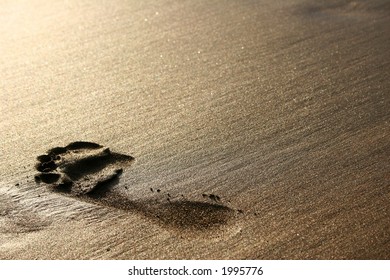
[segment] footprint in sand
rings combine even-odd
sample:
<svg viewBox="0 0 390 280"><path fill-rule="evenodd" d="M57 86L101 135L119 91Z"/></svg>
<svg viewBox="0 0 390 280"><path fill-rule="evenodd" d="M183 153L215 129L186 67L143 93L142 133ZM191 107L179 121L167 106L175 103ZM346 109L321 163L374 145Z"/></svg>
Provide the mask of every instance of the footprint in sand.
<svg viewBox="0 0 390 280"><path fill-rule="evenodd" d="M46 183L51 190L87 202L115 208L130 212L138 213L150 219L174 228L204 230L227 225L229 220L234 217L237 211L223 205L217 200L212 203L187 200L183 199L166 202L153 200L149 198L134 200L122 194L112 191L112 186L119 182L119 175L135 160L132 156L111 152L109 148L90 142L79 142L71 143L65 147L58 147L51 149L45 154L37 157L38 162L35 167L40 173L35 176L36 183Z"/></svg>
<svg viewBox="0 0 390 280"><path fill-rule="evenodd" d="M38 163L36 165L36 169L41 172L35 176L36 182L41 182L51 184L54 190L71 194L78 196L90 193L98 187L116 179L122 172L124 167L129 165L135 159L130 156L111 152L108 148L95 143L87 142L74 142L64 147L59 147L51 149L44 155L37 156Z"/></svg>

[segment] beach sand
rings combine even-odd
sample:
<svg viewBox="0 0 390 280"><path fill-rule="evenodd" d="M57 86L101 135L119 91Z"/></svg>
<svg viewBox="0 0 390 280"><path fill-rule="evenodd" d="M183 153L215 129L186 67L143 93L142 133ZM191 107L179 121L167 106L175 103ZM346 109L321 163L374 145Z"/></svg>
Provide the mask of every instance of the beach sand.
<svg viewBox="0 0 390 280"><path fill-rule="evenodd" d="M269 0L157 1L22 0L0 2L0 151L0 259L390 259L390 2L385 0L369 1L273 1Z"/></svg>

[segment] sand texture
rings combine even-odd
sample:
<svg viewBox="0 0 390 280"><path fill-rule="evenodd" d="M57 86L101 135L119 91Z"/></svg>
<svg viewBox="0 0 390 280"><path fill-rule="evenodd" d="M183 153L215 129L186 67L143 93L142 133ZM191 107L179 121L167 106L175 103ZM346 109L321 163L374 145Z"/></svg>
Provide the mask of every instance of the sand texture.
<svg viewBox="0 0 390 280"><path fill-rule="evenodd" d="M0 259L390 259L390 2L386 0L328 1L300 0L286 1L256 0L170 1L21 0L0 2Z"/></svg>

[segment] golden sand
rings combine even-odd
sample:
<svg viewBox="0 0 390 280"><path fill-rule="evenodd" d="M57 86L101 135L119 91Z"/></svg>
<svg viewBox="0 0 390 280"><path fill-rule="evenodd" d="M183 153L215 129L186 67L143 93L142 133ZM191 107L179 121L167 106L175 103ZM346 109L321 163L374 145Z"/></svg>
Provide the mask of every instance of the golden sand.
<svg viewBox="0 0 390 280"><path fill-rule="evenodd" d="M36 0L32 1L1 1L0 6L0 162L0 259L390 259L390 94L390 8L389 1L314 1L305 0L283 1L122 1L51 1ZM56 147L65 147L74 141L89 141L109 148L110 153L83 148L70 151L64 159L55 159L55 168L50 163L37 170L37 157ZM72 177L73 186L61 192L56 189L66 176ZM120 164L114 154L134 157L130 164ZM99 193L88 193L99 184ZM40 172L60 174L41 177Z"/></svg>

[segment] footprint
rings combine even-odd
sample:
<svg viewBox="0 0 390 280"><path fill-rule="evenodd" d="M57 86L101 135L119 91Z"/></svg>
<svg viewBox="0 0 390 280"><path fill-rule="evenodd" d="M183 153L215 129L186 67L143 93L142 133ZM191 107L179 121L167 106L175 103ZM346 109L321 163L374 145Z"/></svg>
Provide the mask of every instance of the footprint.
<svg viewBox="0 0 390 280"><path fill-rule="evenodd" d="M219 196L209 195L213 203L187 200L183 198L163 200L146 198L134 200L123 194L112 190L112 186L119 182L119 177L125 167L129 166L135 158L130 156L112 152L107 148L95 143L87 142L74 142L64 147L58 147L51 149L45 154L37 157L38 162L35 167L40 173L35 176L36 183L46 183L51 190L86 202L119 209L123 211L141 214L148 219L168 227L182 230L192 230L201 231L218 228L230 224L230 220L237 215L237 210L221 204ZM156 195L162 195L158 189Z"/></svg>
<svg viewBox="0 0 390 280"><path fill-rule="evenodd" d="M78 196L87 194L93 191L98 187L115 180L122 172L124 167L129 165L134 159L130 156L111 152L108 148L92 142L82 142L80 141L71 143L65 147L58 147L51 149L45 154L37 157L38 162L35 167L40 173L35 176L36 183L42 182L51 185L54 191L67 193Z"/></svg>

